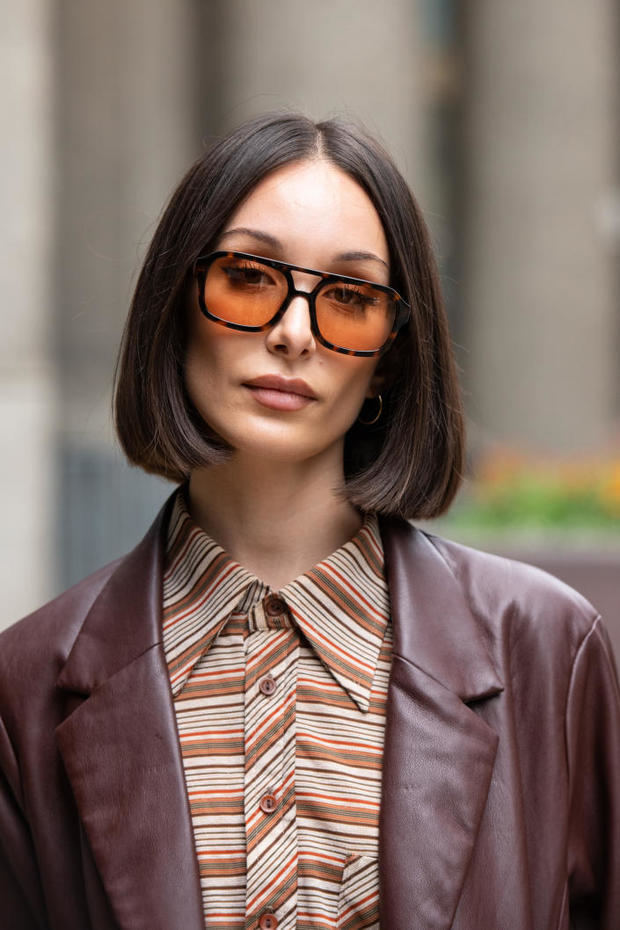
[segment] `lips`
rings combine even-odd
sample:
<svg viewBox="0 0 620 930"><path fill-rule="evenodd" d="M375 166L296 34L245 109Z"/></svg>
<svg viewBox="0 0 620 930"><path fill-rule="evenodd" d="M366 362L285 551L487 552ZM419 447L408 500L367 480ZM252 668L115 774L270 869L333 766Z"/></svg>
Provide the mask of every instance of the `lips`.
<svg viewBox="0 0 620 930"><path fill-rule="evenodd" d="M317 399L315 394L306 382L300 379L291 379L276 375L266 375L244 383L244 387L249 391L257 404L261 407L280 413L293 413L301 410L310 405Z"/></svg>
<svg viewBox="0 0 620 930"><path fill-rule="evenodd" d="M275 391L290 395L295 395L313 400L316 400L316 395L307 383L301 379L290 379L275 375L267 375L245 382L245 386L251 388L262 389L270 391Z"/></svg>

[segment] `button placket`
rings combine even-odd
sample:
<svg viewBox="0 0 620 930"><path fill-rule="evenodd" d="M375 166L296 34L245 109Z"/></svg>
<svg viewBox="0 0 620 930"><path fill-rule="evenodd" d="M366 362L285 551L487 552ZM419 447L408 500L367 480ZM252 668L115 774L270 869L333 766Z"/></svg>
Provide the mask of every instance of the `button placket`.
<svg viewBox="0 0 620 930"><path fill-rule="evenodd" d="M277 688L277 683L275 679L270 673L259 679L258 685L259 689L263 695L270 697L274 694Z"/></svg>
<svg viewBox="0 0 620 930"><path fill-rule="evenodd" d="M275 794L271 792L263 795L259 803L260 809L266 814L273 814L277 808L277 798Z"/></svg>
<svg viewBox="0 0 620 930"><path fill-rule="evenodd" d="M244 731L246 767L244 799L247 859L246 894L246 918L266 927L293 930L296 926L297 831L294 796L296 666L299 649L298 635L291 629L259 629L246 638L246 678ZM285 904L286 917L282 923L280 908ZM267 618L267 597L262 604Z"/></svg>
<svg viewBox="0 0 620 930"><path fill-rule="evenodd" d="M276 916L271 912L266 912L259 918L259 930L278 930L279 922Z"/></svg>

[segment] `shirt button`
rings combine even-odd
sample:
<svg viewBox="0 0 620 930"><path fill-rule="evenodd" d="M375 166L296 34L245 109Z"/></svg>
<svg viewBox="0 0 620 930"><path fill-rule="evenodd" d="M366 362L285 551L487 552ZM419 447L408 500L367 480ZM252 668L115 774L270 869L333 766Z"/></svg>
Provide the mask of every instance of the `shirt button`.
<svg viewBox="0 0 620 930"><path fill-rule="evenodd" d="M274 913L264 913L259 920L259 926L260 930L275 930L278 926L278 920Z"/></svg>
<svg viewBox="0 0 620 930"><path fill-rule="evenodd" d="M277 686L277 681L269 674L260 679L258 685L259 689L263 695L270 696L274 694L276 690Z"/></svg>
<svg viewBox="0 0 620 930"><path fill-rule="evenodd" d="M273 794L270 793L263 796L260 801L259 804L260 809L265 813L270 814L274 812L277 806L277 797Z"/></svg>
<svg viewBox="0 0 620 930"><path fill-rule="evenodd" d="M287 609L285 601L281 597L275 596L270 596L265 599L264 609L268 616L275 617L285 613Z"/></svg>

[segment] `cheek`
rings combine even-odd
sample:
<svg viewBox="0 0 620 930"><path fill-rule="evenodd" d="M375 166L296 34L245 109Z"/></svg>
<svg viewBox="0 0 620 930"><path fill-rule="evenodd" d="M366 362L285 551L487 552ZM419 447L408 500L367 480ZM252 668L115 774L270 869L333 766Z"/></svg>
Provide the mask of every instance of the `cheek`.
<svg viewBox="0 0 620 930"><path fill-rule="evenodd" d="M368 359L364 358L345 357L348 371L341 374L342 387L341 393L347 396L351 403L361 405L364 399L368 394L377 365L377 360L373 358Z"/></svg>
<svg viewBox="0 0 620 930"><path fill-rule="evenodd" d="M234 344L237 334L232 330L220 326L205 319L201 314L197 313L197 317L193 318L189 331L187 347L185 357L185 381L189 390L190 384L203 383L214 383L229 368L227 359L234 357L236 348Z"/></svg>
<svg viewBox="0 0 620 930"><path fill-rule="evenodd" d="M347 370L340 369L338 380L339 384L338 389L334 391L333 425L337 431L343 434L353 425L369 392L376 367L376 359L366 359L346 358Z"/></svg>

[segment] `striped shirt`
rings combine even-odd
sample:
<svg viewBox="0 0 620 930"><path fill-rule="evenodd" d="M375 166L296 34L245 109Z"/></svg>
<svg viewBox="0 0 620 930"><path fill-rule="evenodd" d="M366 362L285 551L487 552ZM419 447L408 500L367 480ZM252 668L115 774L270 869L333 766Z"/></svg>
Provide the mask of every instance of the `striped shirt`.
<svg viewBox="0 0 620 930"><path fill-rule="evenodd" d="M391 629L381 541L376 517L368 516L356 536L314 568L275 593L235 561L192 521L179 491L169 526L164 585L164 645L172 688L199 867L206 927L230 930L309 930L379 928L378 826L387 686L391 659Z"/></svg>

